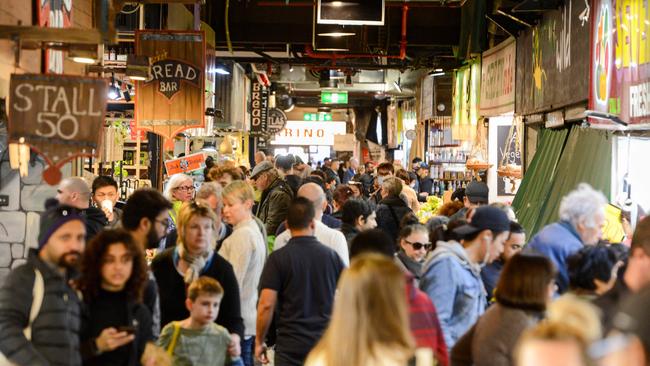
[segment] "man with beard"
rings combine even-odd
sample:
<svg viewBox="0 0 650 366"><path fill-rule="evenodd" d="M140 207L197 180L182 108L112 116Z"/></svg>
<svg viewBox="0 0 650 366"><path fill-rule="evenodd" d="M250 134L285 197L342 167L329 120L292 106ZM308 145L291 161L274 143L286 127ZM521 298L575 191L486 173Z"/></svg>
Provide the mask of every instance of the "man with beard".
<svg viewBox="0 0 650 366"><path fill-rule="evenodd" d="M85 221L78 209L65 205L58 205L49 208L41 216L37 250L31 250L27 262L10 272L0 290L0 352L8 358L9 363L23 365L82 365L79 350L79 342L81 303L76 293L69 285L85 246Z"/></svg>
<svg viewBox="0 0 650 366"><path fill-rule="evenodd" d="M122 213L122 225L125 230L129 232L139 246L143 251L158 248L159 244L166 233L168 224L168 211L172 206L170 202L158 191L151 189L138 189L128 199ZM160 310L157 286L153 274L149 271L149 279L143 295L143 302L151 312L152 317L153 335L158 338L160 331Z"/></svg>

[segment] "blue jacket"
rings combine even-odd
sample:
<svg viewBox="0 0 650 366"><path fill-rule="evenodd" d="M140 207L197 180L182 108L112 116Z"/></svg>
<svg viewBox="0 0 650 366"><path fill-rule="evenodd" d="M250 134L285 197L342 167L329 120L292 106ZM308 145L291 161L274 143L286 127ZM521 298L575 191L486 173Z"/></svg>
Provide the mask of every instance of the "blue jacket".
<svg viewBox="0 0 650 366"><path fill-rule="evenodd" d="M352 180L352 179L356 173L354 169L350 168L348 168L345 172L344 177L342 183L344 184L348 184L349 181Z"/></svg>
<svg viewBox="0 0 650 366"><path fill-rule="evenodd" d="M578 234L572 225L566 221L560 221L546 226L531 239L527 246L528 250L540 253L548 257L555 265L558 272L557 280L558 288L558 292L561 294L567 291L569 284L568 272L566 262L567 258L582 248L583 244Z"/></svg>
<svg viewBox="0 0 650 366"><path fill-rule="evenodd" d="M456 241L444 242L440 241L424 267L420 281L420 287L422 291L426 292L436 307L440 323L448 349L452 348L456 342L466 331L470 329L484 312L487 306L486 293L481 279L479 266L471 263L463 247Z"/></svg>

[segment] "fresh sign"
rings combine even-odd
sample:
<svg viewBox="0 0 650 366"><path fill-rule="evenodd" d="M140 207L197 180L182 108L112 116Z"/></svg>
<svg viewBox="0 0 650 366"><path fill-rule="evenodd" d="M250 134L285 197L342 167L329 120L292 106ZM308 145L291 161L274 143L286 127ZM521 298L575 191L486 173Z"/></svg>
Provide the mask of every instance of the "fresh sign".
<svg viewBox="0 0 650 366"><path fill-rule="evenodd" d="M321 103L326 104L348 104L348 91L337 92L323 91L321 94Z"/></svg>

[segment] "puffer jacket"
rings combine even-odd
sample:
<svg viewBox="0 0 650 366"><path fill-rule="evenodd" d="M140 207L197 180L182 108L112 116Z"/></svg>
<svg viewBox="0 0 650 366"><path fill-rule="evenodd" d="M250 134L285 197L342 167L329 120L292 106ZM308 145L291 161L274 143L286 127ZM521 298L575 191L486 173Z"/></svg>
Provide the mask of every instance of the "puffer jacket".
<svg viewBox="0 0 650 366"><path fill-rule="evenodd" d="M471 262L461 244L454 241L445 242L439 241L436 248L424 266L420 280L420 289L428 295L436 307L446 343L450 350L456 342L478 319L484 313L487 303L485 290L480 275L480 266Z"/></svg>
<svg viewBox="0 0 650 366"><path fill-rule="evenodd" d="M14 364L35 366L46 365L64 365L71 366L81 365L79 338L81 315L81 301L62 275L35 255L31 254L27 263L11 271L0 290L0 350ZM44 297L40 310L33 323L31 341L27 340L22 331L28 325L31 306L33 299L32 292L35 279L35 268L39 270L43 277L44 287Z"/></svg>
<svg viewBox="0 0 650 366"><path fill-rule="evenodd" d="M267 189L263 191L257 211L256 215L265 225L267 233L275 233L279 225L286 219L287 211L293 197L293 192L290 186L285 181L280 178L276 178Z"/></svg>
<svg viewBox="0 0 650 366"><path fill-rule="evenodd" d="M390 235L393 240L396 241L400 230L400 223L403 217L412 211L407 204L401 197L393 196L388 196L379 202L376 209L376 215L377 227L382 228L386 233Z"/></svg>

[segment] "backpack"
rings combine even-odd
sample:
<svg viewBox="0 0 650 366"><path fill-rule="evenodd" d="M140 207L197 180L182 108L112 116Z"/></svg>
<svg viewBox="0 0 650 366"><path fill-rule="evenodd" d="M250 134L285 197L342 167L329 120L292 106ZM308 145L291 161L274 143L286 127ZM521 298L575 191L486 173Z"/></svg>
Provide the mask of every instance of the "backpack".
<svg viewBox="0 0 650 366"><path fill-rule="evenodd" d="M28 325L23 329L23 333L28 341L31 341L32 335L32 325L39 313L43 302L44 296L44 281L43 277L41 273L38 269L34 268L35 278L33 285L32 293L33 297L31 306L30 311ZM12 363L0 352L0 365L4 366L7 365L12 365Z"/></svg>

